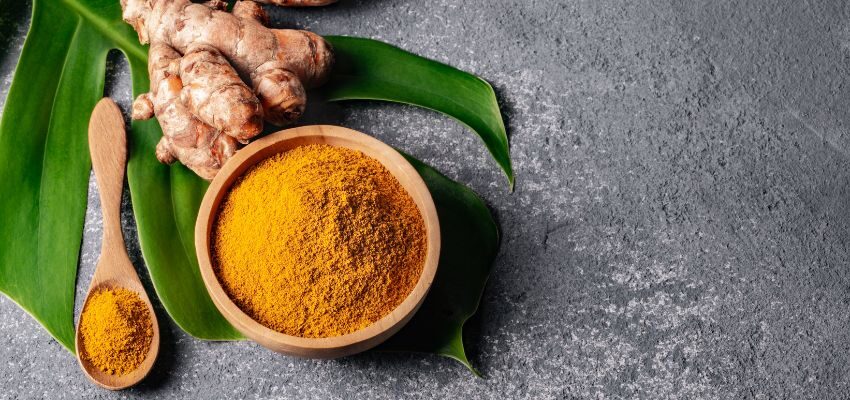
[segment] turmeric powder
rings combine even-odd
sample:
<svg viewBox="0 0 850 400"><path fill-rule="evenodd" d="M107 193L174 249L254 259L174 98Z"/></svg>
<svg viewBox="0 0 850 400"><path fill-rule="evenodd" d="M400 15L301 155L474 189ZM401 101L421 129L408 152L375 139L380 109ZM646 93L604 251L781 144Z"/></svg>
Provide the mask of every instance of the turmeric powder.
<svg viewBox="0 0 850 400"><path fill-rule="evenodd" d="M224 197L214 227L212 245L216 275L226 292L244 312L265 326L288 335L313 338L343 335L362 329L390 313L407 297L417 283L423 268L427 241L423 219L414 201L390 172L377 161L358 151L326 145L309 145L295 148L262 161L246 172Z"/></svg>
<svg viewBox="0 0 850 400"><path fill-rule="evenodd" d="M135 292L121 288L98 290L88 300L80 318L81 356L101 371L114 375L124 375L136 369L144 360L150 348L153 336L153 327L150 313L146 304Z"/></svg>

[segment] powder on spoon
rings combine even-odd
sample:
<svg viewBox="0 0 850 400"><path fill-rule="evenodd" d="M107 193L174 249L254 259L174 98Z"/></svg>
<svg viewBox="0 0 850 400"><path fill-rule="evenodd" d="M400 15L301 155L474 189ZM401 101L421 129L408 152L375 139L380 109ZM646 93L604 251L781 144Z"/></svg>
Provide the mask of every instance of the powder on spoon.
<svg viewBox="0 0 850 400"><path fill-rule="evenodd" d="M112 375L124 375L136 369L144 360L150 348L153 336L153 326L148 306L137 293L123 288L98 290L90 296L80 317L81 351L81 356L102 371Z"/></svg>
<svg viewBox="0 0 850 400"><path fill-rule="evenodd" d="M303 337L327 337L343 335L362 329L388 314L404 301L415 286L423 270L427 241L423 219L414 201L391 173L379 162L358 151L326 145L310 145L296 148L261 161L241 177L224 197L214 227L212 242L214 270L225 291L244 312L265 326L286 334Z"/></svg>

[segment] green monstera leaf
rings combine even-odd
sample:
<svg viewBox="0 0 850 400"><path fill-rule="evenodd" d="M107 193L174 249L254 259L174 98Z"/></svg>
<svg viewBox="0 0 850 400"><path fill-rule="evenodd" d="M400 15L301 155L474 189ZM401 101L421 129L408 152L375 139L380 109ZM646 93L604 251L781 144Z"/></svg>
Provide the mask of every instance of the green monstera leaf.
<svg viewBox="0 0 850 400"><path fill-rule="evenodd" d="M508 179L511 189L515 183L508 146L508 139L495 94L490 84L478 77L443 64L415 55L383 42L362 38L339 36L328 36L327 40L334 46L337 65L330 81L323 90L330 101L371 99L398 102L430 109L443 113L457 120L477 133Z"/></svg>
<svg viewBox="0 0 850 400"><path fill-rule="evenodd" d="M135 33L121 20L118 0L34 0L32 22L7 98L0 126L0 251L0 289L41 323L54 338L70 350L74 351L74 291L86 204L87 185L90 168L86 131L90 111L103 94L106 55L112 48L124 52L131 67L134 95L147 91L146 49L138 43ZM215 309L200 279L193 243L194 222L207 184L184 167L161 165L154 157L155 144L162 134L156 120L133 122L129 142L128 179L143 256L159 299L177 325L194 337L211 340L229 340L242 338ZM411 324L380 348L387 350L430 352L452 357L471 367L464 351L461 332L464 322L474 314L498 248L498 230L486 206L473 192L418 161L410 158L432 191L441 221L445 244L433 290ZM512 183L513 179L504 127L492 89L487 83L471 75L373 40L343 37L329 37L340 57L340 66L326 92L329 100L371 99L409 103L441 112L472 128L482 139ZM19 10L27 4L10 0L0 0L0 6L7 10Z"/></svg>

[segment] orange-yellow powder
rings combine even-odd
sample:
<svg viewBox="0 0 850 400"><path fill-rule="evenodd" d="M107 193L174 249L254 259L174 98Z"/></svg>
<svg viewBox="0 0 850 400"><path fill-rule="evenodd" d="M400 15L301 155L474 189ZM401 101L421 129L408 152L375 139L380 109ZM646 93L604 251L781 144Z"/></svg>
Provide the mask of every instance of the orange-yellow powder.
<svg viewBox="0 0 850 400"><path fill-rule="evenodd" d="M123 288L98 290L88 299L80 318L81 356L103 372L115 375L124 375L136 369L144 360L150 348L153 336L153 327L150 313L147 305L137 293Z"/></svg>
<svg viewBox="0 0 850 400"><path fill-rule="evenodd" d="M422 271L427 241L423 219L411 197L390 172L377 161L357 151L325 145L311 145L296 148L261 161L237 181L222 201L214 228L213 240L214 269L225 291L243 311L265 326L286 334L304 337L326 337L342 335L364 328L391 312L406 298L416 284Z"/></svg>

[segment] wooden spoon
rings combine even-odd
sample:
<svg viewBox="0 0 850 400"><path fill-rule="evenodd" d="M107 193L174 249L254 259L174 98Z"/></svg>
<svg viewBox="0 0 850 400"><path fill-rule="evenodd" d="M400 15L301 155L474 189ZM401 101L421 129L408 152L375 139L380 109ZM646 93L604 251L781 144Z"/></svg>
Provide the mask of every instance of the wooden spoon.
<svg viewBox="0 0 850 400"><path fill-rule="evenodd" d="M87 306L92 294L104 289L124 288L137 293L147 306L152 320L153 336L150 348L143 362L133 371L122 376L112 375L101 371L81 356L82 342L79 324L77 325L75 341L78 361L88 378L95 383L109 390L120 390L134 385L143 379L150 371L158 354L160 338L157 320L151 303L127 254L121 228L120 209L127 152L127 141L123 116L117 105L110 98L103 98L94 108L90 121L88 133L91 158L99 192L103 217L103 236L101 253L86 298L83 309Z"/></svg>

